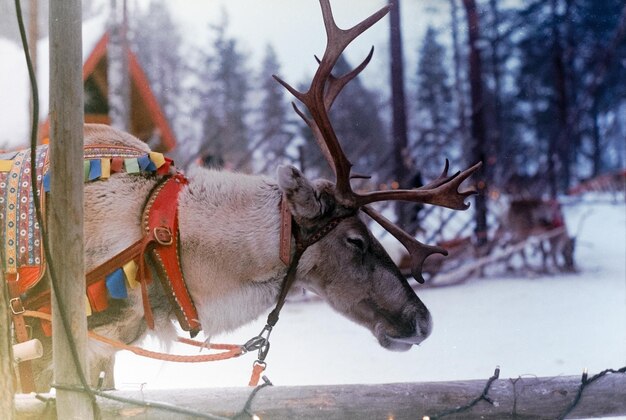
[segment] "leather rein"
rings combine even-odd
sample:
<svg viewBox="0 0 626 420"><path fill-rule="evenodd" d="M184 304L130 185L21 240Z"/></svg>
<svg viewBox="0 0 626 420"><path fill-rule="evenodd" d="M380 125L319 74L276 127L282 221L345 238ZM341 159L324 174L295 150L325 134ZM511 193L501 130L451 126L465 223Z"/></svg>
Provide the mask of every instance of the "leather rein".
<svg viewBox="0 0 626 420"><path fill-rule="evenodd" d="M320 228L313 232L307 234L299 227L289 211L287 199L283 196L281 202L281 234L280 249L281 260L289 267L281 284L281 288L276 305L267 317L266 324L261 332L246 343L243 348L246 352L258 350L257 360L253 363L253 371L249 386L255 386L258 382L261 374L266 368L265 359L269 351L270 345L269 339L272 331L279 319L279 315L290 289L295 282L298 264L306 249L326 236L343 220L354 215L350 214L333 218ZM289 258L291 246L292 231L296 242L294 255ZM287 254L287 260L282 258Z"/></svg>

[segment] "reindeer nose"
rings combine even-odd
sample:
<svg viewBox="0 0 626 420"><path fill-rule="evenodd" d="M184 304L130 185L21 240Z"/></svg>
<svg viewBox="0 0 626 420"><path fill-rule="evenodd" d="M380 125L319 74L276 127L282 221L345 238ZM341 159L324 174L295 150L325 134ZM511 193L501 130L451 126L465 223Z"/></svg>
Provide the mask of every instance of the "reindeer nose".
<svg viewBox="0 0 626 420"><path fill-rule="evenodd" d="M416 322L416 335L420 336L421 338L420 342L424 340L429 337L432 331L432 318L428 310L425 315L418 315ZM415 343L418 344L420 343Z"/></svg>
<svg viewBox="0 0 626 420"><path fill-rule="evenodd" d="M415 317L415 331L412 336L406 337L399 339L401 341L408 344L412 344L417 345L428 338L433 329L433 322L428 309L424 308L424 310L419 312Z"/></svg>
<svg viewBox="0 0 626 420"><path fill-rule="evenodd" d="M415 306L409 311L405 312L405 316L408 322L415 325L413 335L407 338L405 342L415 344L419 344L427 338L428 338L432 331L432 318L430 312L424 304L420 300L419 305Z"/></svg>
<svg viewBox="0 0 626 420"><path fill-rule="evenodd" d="M432 333L432 320L429 312L426 310L425 312L417 315L415 319L415 329L413 334L401 337L385 334L387 340L392 343L391 348L394 348L398 350L408 350L413 345L418 345L424 341Z"/></svg>

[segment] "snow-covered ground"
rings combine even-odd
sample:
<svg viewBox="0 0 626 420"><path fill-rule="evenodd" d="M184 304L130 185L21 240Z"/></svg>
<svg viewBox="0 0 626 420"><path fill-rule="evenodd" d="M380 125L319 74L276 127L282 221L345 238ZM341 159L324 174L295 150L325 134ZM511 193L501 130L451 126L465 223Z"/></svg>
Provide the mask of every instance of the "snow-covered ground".
<svg viewBox="0 0 626 420"><path fill-rule="evenodd" d="M501 377L575 375L587 368L591 374L606 368L618 368L626 365L626 208L623 197L617 202L608 197L587 196L585 200L565 207L568 224L575 230L583 217L585 221L579 234L576 255L580 273L538 277L509 277L475 279L456 287L423 289L418 293L434 315L434 334L420 346L405 353L394 353L380 348L369 332L336 314L323 302L291 303L287 305L273 334L266 375L277 385L296 385L430 381L487 378L498 364L501 368ZM247 355L235 360L201 364L185 364L158 362L121 352L116 365L116 384L121 389L243 386L247 384L254 355ZM214 342L242 343L260 331L265 322L263 318L227 336L215 338ZM197 354L196 350L178 344L171 350L176 353ZM148 341L150 348L159 349L158 344Z"/></svg>

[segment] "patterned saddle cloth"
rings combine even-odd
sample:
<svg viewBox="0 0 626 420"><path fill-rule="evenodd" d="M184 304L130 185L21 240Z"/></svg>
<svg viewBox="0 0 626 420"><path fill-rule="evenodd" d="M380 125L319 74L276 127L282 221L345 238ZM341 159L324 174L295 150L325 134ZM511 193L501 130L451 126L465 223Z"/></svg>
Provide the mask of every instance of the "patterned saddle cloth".
<svg viewBox="0 0 626 420"><path fill-rule="evenodd" d="M36 219L31 181L31 165L30 149L0 154L0 246L2 246L3 266L5 273L15 273L19 275L18 284L20 293L25 293L37 284L44 275L45 263L40 227ZM108 179L112 174L119 172L151 174L168 174L172 161L159 153L153 152L147 153L132 147L108 146L85 146L84 173L85 183ZM49 192L49 182L50 176L47 145L38 146L36 155L37 185L42 203L42 209L45 210L45 192Z"/></svg>
<svg viewBox="0 0 626 420"><path fill-rule="evenodd" d="M7 153L0 155L0 239L3 246L4 268L4 273L19 273L20 292L24 292L35 285L42 278L45 264L39 225L36 220L36 216L31 185L31 163L30 150L26 149L16 152ZM37 149L37 187L42 198L42 209L45 196L43 192L43 176L47 172L48 162L48 146L43 146Z"/></svg>

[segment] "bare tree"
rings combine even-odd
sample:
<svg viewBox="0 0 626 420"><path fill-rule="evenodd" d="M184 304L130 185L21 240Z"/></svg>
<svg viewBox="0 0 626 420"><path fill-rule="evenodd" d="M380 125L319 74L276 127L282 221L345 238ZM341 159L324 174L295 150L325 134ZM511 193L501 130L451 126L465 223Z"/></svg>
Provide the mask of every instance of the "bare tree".
<svg viewBox="0 0 626 420"><path fill-rule="evenodd" d="M458 133L460 136L463 143L466 144L468 136L467 130L466 107L466 92L464 88L464 82L461 69L462 63L461 50L459 36L459 24L457 0L449 0L451 13L451 24L453 53L454 73L454 86L456 98L456 102L458 123Z"/></svg>
<svg viewBox="0 0 626 420"><path fill-rule="evenodd" d="M406 183L410 175L406 160L408 142L406 108L406 104L404 90L403 57L400 18L400 0L390 1L390 13L389 11L390 26L391 80L392 98L392 135L394 147L394 174L398 184L402 185ZM398 220L404 220L404 208L399 202L396 208L396 212Z"/></svg>
<svg viewBox="0 0 626 420"><path fill-rule="evenodd" d="M485 146L487 142L487 128L485 122L485 106L482 76L482 61L478 43L480 36L480 22L475 0L462 0L465 8L468 27L469 61L469 77L471 93L471 127L472 141L470 149L471 161L485 161ZM475 199L475 233L478 246L486 244L487 240L487 212L486 199L487 189L485 173L484 169L479 169L475 176L478 193Z"/></svg>

